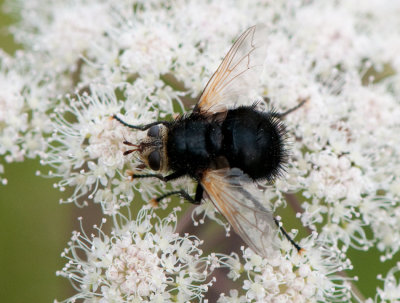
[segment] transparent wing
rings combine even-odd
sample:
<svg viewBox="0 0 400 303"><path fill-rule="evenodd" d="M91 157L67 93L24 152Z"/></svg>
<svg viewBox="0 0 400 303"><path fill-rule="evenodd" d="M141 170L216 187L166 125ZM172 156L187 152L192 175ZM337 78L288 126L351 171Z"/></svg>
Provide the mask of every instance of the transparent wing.
<svg viewBox="0 0 400 303"><path fill-rule="evenodd" d="M232 169L209 170L204 173L201 183L204 189L208 194L215 207L222 213L232 226L235 231L247 244L251 248L258 254L267 258L268 247L272 246L274 242L274 238L277 233L277 228L274 222L273 214L269 208L262 203L263 195L256 187L251 179L240 170L236 168Z"/></svg>
<svg viewBox="0 0 400 303"><path fill-rule="evenodd" d="M267 33L265 25L260 24L249 28L237 39L216 71L207 84L194 110L204 114L212 114L226 111L228 106L238 102L241 97L249 97L249 92L258 86L259 76L262 70L266 54L266 42Z"/></svg>

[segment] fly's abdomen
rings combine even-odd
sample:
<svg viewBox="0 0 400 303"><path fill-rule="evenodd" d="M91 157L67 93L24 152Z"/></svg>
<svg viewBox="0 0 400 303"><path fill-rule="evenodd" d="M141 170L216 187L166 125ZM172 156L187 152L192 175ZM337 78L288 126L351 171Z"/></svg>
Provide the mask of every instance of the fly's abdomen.
<svg viewBox="0 0 400 303"><path fill-rule="evenodd" d="M230 167L235 167L239 168L253 179L264 179L271 180L278 175L282 167L286 160L286 151L284 145L284 129L280 121L269 114L256 111L253 107L240 107L233 110L229 110L226 118L222 125L223 143L223 152L229 163Z"/></svg>

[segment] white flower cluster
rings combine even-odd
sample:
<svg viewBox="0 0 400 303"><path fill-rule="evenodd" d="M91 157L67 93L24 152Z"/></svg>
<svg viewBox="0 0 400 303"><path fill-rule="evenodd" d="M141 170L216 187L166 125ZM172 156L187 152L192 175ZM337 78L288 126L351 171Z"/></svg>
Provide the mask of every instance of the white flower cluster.
<svg viewBox="0 0 400 303"><path fill-rule="evenodd" d="M22 52L17 52L14 58L0 50L0 155L3 156L6 162L22 161L26 158L33 158L37 156L39 152L44 150L46 145L43 137L51 131L51 123L46 112L48 109L55 92L53 88L53 84L45 71L37 70L31 70L34 57L30 54L25 54ZM1 176L0 177L0 183L6 184L7 180ZM3 173L3 168L0 164L0 175L4 174Z"/></svg>
<svg viewBox="0 0 400 303"><path fill-rule="evenodd" d="M305 241L301 241L305 249L300 252L294 249L288 249L284 255L279 251L271 249L268 258L263 258L248 249L243 250L244 265L240 263L238 256L234 254L229 257L220 259L222 263L231 270L228 276L234 280L238 279L243 272L246 276L242 286L246 293L240 296L237 292L231 290L230 295L222 294L218 302L222 303L245 302L319 302L323 301L336 302L348 302L352 296L350 280L336 274L339 272L351 268L350 260L343 259L341 251L332 247L324 247L323 244L315 245L318 241L314 235Z"/></svg>
<svg viewBox="0 0 400 303"><path fill-rule="evenodd" d="M133 200L133 190L132 186L127 178L114 178L116 173L122 170L125 160L123 156L123 141L129 139L133 134L111 119L114 112L118 112L120 107L112 90L102 87L97 87L92 95L84 93L76 98L68 97L68 104L60 104L53 114L53 134L47 140L49 148L42 156L42 164L46 164L56 169L50 171L49 175L61 177L61 181L56 185L63 191L67 185L74 187L74 194L67 202L76 201L86 205L86 201L81 202L80 198L85 195L97 202L101 201L105 213L110 214L115 213L123 203L116 203L116 199ZM110 184L116 192L111 193Z"/></svg>
<svg viewBox="0 0 400 303"><path fill-rule="evenodd" d="M221 257L231 269L232 279L246 272L243 289L221 297L220 302L258 302L347 301L352 294L348 287L351 279L339 278L336 272L352 268L346 256L348 248L367 250L374 246L382 252L382 261L391 259L400 249L400 123L400 59L400 3L391 0L301 1L223 0L219 1L167 0L78 0L68 1L50 0L10 1L6 4L21 16L20 21L13 29L15 39L25 47L13 57L0 53L0 154L9 162L39 155L44 166L52 168L48 175L62 179L55 185L61 190L73 188L72 196L66 201L85 206L90 201L100 204L105 215L120 217L121 209L138 199L147 200L166 191L167 185L151 179L130 180L129 173L147 169L132 155L124 157L125 146L122 141L136 142L144 133L130 130L111 118L115 114L128 123L138 125L162 119L169 119L190 109L236 37L245 29L257 23L265 23L268 29L267 48L261 93L278 112L294 107L300 100L308 100L305 105L285 118L290 140L290 158L285 176L265 191L265 201L274 201L274 209L286 204L284 193L296 194L300 220L313 234L312 241L300 243L307 249L303 255L292 252L293 248L282 243L280 253L274 252L269 259L262 259L246 249L242 257ZM78 293L66 302L82 299L104 302L161 301L201 300L208 285L206 274L197 272L197 265L204 261L195 238L174 234L175 215L156 222L156 231L151 230L150 219L154 214L143 210L136 221L125 222L123 226L115 225L111 237L100 231L97 237L89 237L82 233L75 233L66 254L70 260L60 274L74 282ZM378 289L379 299L396 298L394 276L397 271L393 269L386 277L384 290ZM225 224L208 202L197 209L196 214ZM174 183L174 187L192 187L182 180ZM75 253L81 249L88 258L83 260Z"/></svg>
<svg viewBox="0 0 400 303"><path fill-rule="evenodd" d="M201 243L196 237L186 235L182 237L175 232L177 219L175 211L162 220L151 211L147 209L141 209L136 220L125 218L115 218L114 222L121 220L125 222L121 226L115 223L110 237L101 230L102 226L96 228L99 234L87 236L84 231L74 232L68 248L61 255L69 260L63 269L56 274L68 278L77 290L78 294L62 302L74 302L79 299L84 299L89 302L186 302L190 300L201 300L213 280L206 281L209 274L219 264L214 256L202 257L202 251L198 248ZM104 218L102 225L106 222Z"/></svg>
<svg viewBox="0 0 400 303"><path fill-rule="evenodd" d="M392 31L393 24L388 25L387 21L396 19L395 24L399 22L394 16L400 12L400 5L378 3L373 0L360 5L354 1L337 1L339 2L310 3L299 7L289 18L281 13L280 18L274 25L275 32L271 32L264 79L267 93L273 104L290 107L299 99L309 99L305 107L287 117L287 124L294 137L291 148L292 155L289 165L287 180L278 180L277 190L297 192L301 191L306 200L302 205L304 212L299 215L303 223L320 232L320 237L344 246L366 250L375 244L384 254L384 259L391 258L400 248L398 205L399 200L398 179L400 168L399 137L395 135L400 129L398 121L400 110L397 91L399 86L397 71L400 67L397 53L391 50L400 48L399 32ZM373 237L367 237L369 227L373 230Z"/></svg>

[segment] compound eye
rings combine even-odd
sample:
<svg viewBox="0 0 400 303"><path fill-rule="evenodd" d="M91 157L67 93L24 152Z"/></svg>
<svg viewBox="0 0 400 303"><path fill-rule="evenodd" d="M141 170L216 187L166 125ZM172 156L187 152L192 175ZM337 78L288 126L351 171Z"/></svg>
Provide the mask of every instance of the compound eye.
<svg viewBox="0 0 400 303"><path fill-rule="evenodd" d="M148 157L148 161L149 167L153 170L157 171L160 169L161 163L161 159L160 152L157 150L155 150L150 153Z"/></svg>
<svg viewBox="0 0 400 303"><path fill-rule="evenodd" d="M150 128L148 131L147 135L151 137L159 137L159 135L160 127L157 125L155 125L151 127Z"/></svg>

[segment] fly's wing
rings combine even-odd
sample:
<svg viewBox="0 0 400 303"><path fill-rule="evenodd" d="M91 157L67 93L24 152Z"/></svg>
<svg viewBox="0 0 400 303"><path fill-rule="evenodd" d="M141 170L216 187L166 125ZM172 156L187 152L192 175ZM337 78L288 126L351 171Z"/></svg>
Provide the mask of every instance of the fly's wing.
<svg viewBox="0 0 400 303"><path fill-rule="evenodd" d="M259 80L259 76L263 68L263 64L266 56L266 41L267 33L265 25L260 24L249 28L240 36L229 51L217 70L211 78L205 88L193 112L198 112L205 115L210 115L226 111L228 107L238 101L240 97L248 97L250 91L257 87Z"/></svg>
<svg viewBox="0 0 400 303"><path fill-rule="evenodd" d="M257 189L252 180L239 169L235 168L233 169L207 170L203 175L201 182L204 189L208 194L215 207L222 213L229 222L235 231L247 244L252 249L258 254L267 258L267 249L273 245L277 230L271 210L261 203L263 196L261 192Z"/></svg>

